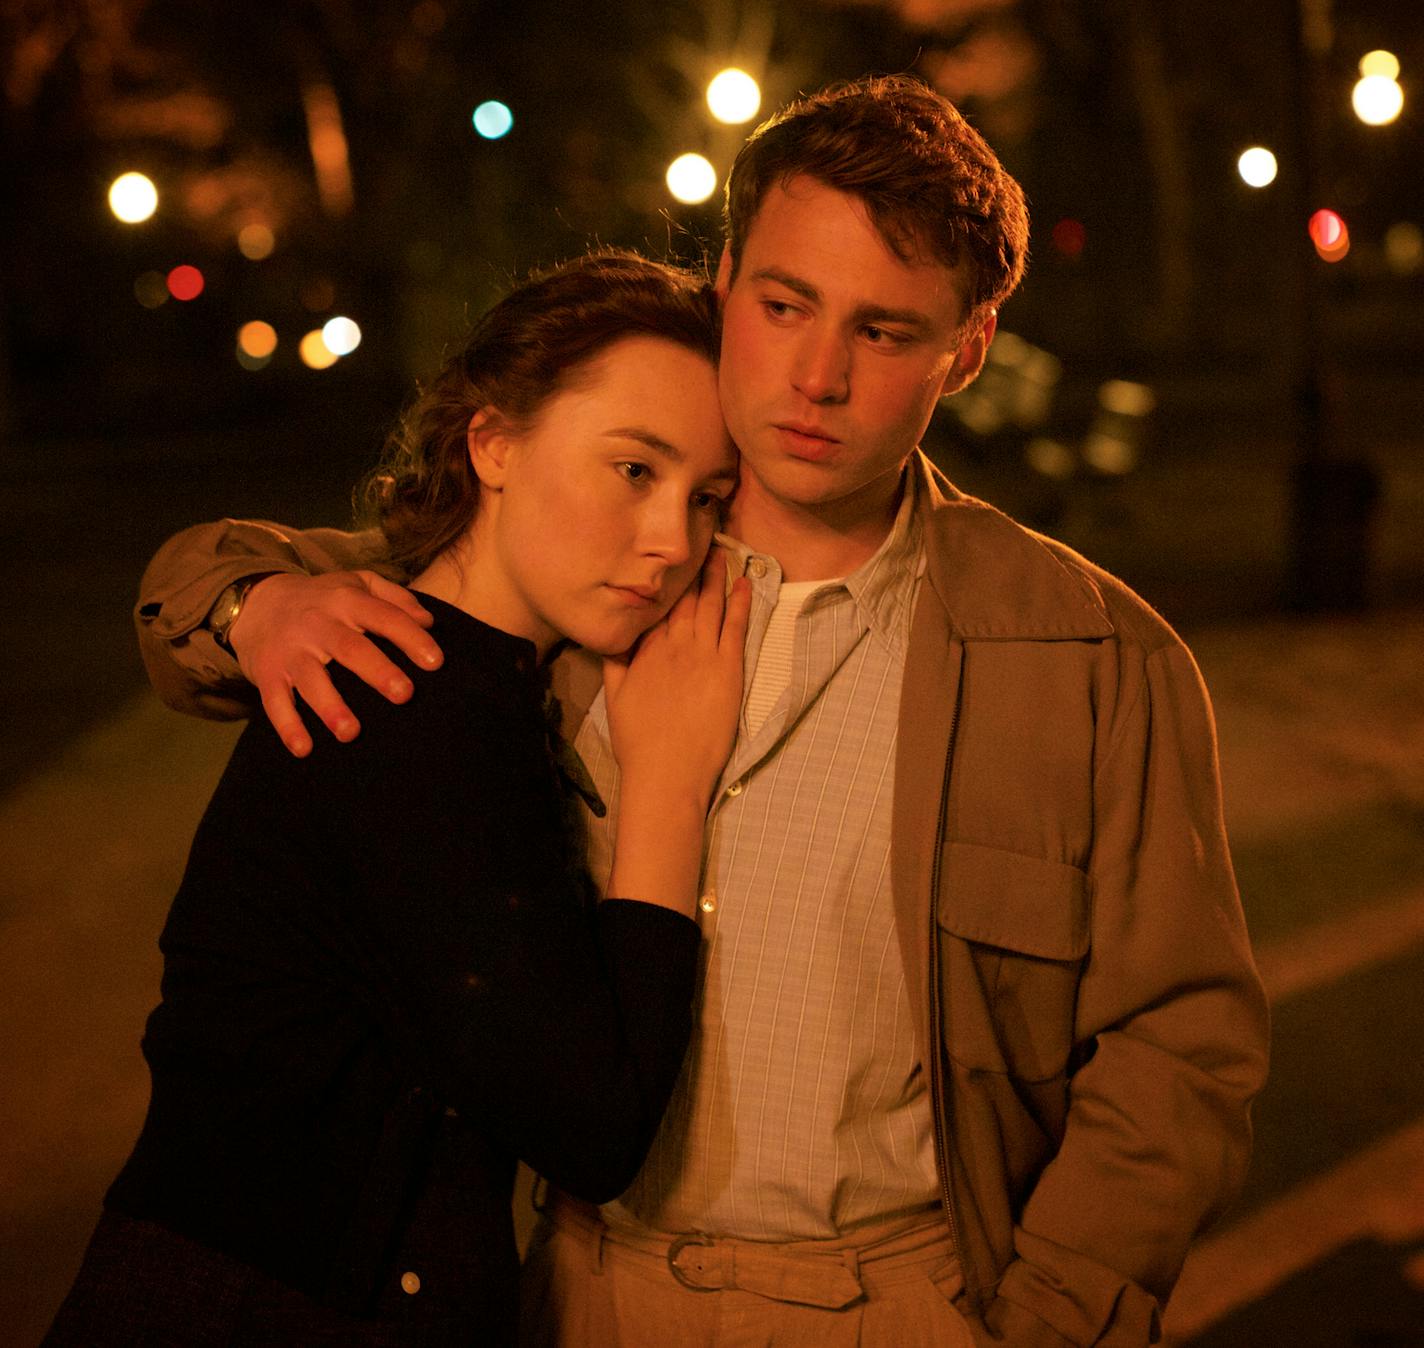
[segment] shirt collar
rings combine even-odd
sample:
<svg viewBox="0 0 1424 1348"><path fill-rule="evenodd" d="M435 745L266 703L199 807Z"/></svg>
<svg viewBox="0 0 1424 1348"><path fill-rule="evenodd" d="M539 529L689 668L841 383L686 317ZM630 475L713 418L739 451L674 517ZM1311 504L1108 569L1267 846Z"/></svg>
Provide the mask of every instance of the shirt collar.
<svg viewBox="0 0 1424 1348"><path fill-rule="evenodd" d="M811 598L813 607L833 603L835 595L848 593L866 625L895 648L902 648L907 640L918 578L924 572L924 531L921 504L924 488L912 463L902 474L903 491L891 530L876 552L848 576L837 582L826 582L827 588ZM736 564L728 569L731 576L743 574L754 553L745 543L726 534L717 534L717 542L728 550Z"/></svg>

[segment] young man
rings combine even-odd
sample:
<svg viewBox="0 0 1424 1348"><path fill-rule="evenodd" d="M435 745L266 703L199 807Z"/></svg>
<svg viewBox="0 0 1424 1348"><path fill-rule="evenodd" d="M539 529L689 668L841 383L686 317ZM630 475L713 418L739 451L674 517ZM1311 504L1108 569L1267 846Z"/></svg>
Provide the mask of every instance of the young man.
<svg viewBox="0 0 1424 1348"><path fill-rule="evenodd" d="M725 544L754 589L743 726L708 817L701 905L705 959L700 1024L681 1084L638 1181L602 1213L555 1196L530 1251L528 1329L534 1340L572 1345L700 1343L1147 1345L1191 1239L1240 1186L1249 1147L1248 1104L1265 1076L1265 1012L1224 842L1211 714L1192 658L1166 625L1118 581L950 487L916 450L936 402L979 373L1001 303L1020 277L1028 232L1021 192L948 103L909 79L865 80L795 103L751 137L731 174L719 287L724 303L722 410L744 457ZM294 686L339 736L356 732L322 672L336 658L399 700L411 685L361 634L382 632L426 664L436 660L409 595L373 575L307 578L306 571L377 561L379 541L226 522L174 539L149 569L138 616L148 666L169 700L216 715L243 709L246 685L213 636L229 640L293 751L304 750ZM570 661L564 711L577 747L615 815L618 784L595 678ZM590 822L590 864L605 879L609 820ZM279 571L241 602L244 578Z"/></svg>

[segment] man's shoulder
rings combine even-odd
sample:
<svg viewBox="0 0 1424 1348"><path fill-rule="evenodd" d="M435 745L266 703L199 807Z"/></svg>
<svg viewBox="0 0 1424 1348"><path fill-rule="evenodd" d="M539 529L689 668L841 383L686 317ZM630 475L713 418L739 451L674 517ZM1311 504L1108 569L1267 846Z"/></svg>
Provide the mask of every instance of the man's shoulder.
<svg viewBox="0 0 1424 1348"><path fill-rule="evenodd" d="M925 531L930 573L957 628L969 636L1103 639L1140 647L1147 653L1181 642L1169 623L1123 580L1063 542L1024 526L991 504L957 490L937 474Z"/></svg>

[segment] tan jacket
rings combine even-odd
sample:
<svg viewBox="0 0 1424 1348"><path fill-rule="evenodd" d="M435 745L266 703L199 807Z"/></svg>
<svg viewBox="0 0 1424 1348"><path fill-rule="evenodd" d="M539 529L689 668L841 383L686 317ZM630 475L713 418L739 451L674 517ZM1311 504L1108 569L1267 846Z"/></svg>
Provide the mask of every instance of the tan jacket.
<svg viewBox="0 0 1424 1348"><path fill-rule="evenodd" d="M936 1105L936 1143L948 1218L963 1264L976 1337L1021 1348L1149 1344L1191 1239L1240 1189L1250 1149L1249 1103L1266 1076L1267 1015L1225 846L1212 715L1195 663L1171 628L1116 579L951 487L921 461L931 478L927 576L914 617L903 687L892 850L893 890L902 953ZM144 658L161 696L180 709L221 716L245 714L252 693L199 625L223 585L246 573L373 564L376 538L227 522L180 534L159 553L145 575L138 614ZM560 681L569 719L577 723L596 686L588 666L570 660Z"/></svg>

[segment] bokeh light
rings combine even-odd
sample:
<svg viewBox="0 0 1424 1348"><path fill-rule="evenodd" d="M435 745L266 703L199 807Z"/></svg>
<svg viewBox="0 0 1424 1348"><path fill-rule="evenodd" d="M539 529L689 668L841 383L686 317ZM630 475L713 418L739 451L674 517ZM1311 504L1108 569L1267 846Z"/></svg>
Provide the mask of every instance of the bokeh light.
<svg viewBox="0 0 1424 1348"><path fill-rule="evenodd" d="M259 359L270 358L278 345L278 336L272 325L262 320L253 320L244 324L238 331L238 347L241 352L252 358Z"/></svg>
<svg viewBox="0 0 1424 1348"><path fill-rule="evenodd" d="M167 274L166 283L170 294L177 300L186 302L196 299L203 291L205 284L204 276L197 267L185 263L174 268Z"/></svg>
<svg viewBox="0 0 1424 1348"><path fill-rule="evenodd" d="M116 218L125 223L136 224L147 220L156 212L158 201L157 189L149 178L139 172L127 172L120 176L111 184L108 195L109 206Z"/></svg>
<svg viewBox="0 0 1424 1348"><path fill-rule="evenodd" d="M482 103L474 110L472 121L476 132L485 139L494 140L504 137L512 128L514 120L511 110L502 102L490 100Z"/></svg>
<svg viewBox="0 0 1424 1348"><path fill-rule="evenodd" d="M761 101L761 91L755 79L745 71L738 68L727 68L718 73L709 84L706 91L707 104L714 118L725 124L736 125L750 121L758 112Z"/></svg>
<svg viewBox="0 0 1424 1348"><path fill-rule="evenodd" d="M1390 226L1384 237L1384 249L1386 261L1391 270L1401 276L1413 274L1424 266L1424 229L1414 222L1400 221Z"/></svg>
<svg viewBox="0 0 1424 1348"><path fill-rule="evenodd" d="M321 335L324 343L328 350L338 357L346 356L355 350L361 341L360 327L348 317L339 316L331 319L321 328Z"/></svg>
<svg viewBox="0 0 1424 1348"><path fill-rule="evenodd" d="M136 300L144 307L150 309L156 309L169 300L169 292L167 280L163 273L151 270L143 273L136 278L133 287Z"/></svg>
<svg viewBox="0 0 1424 1348"><path fill-rule="evenodd" d="M1331 263L1339 262L1348 254L1350 247L1350 238L1347 224L1337 212L1329 209L1320 209L1312 215L1309 222L1309 234L1319 256L1325 261Z"/></svg>
<svg viewBox="0 0 1424 1348"><path fill-rule="evenodd" d="M1238 173L1245 183L1254 188L1263 188L1275 180L1278 173L1278 163L1276 157L1268 148L1254 145L1243 152L1237 162Z"/></svg>
<svg viewBox="0 0 1424 1348"><path fill-rule="evenodd" d="M304 335L299 345L299 355L304 364L314 370L324 370L335 364L339 357L328 348L319 329L313 329Z"/></svg>
<svg viewBox="0 0 1424 1348"><path fill-rule="evenodd" d="M1357 115L1361 121L1370 126L1384 126L1396 120L1402 111L1404 98L1402 89L1395 79L1381 75L1368 75L1361 78L1355 85L1352 92L1352 104Z"/></svg>
<svg viewBox="0 0 1424 1348"><path fill-rule="evenodd" d="M1052 245L1059 254L1070 260L1077 260L1086 248L1086 229L1081 221L1071 218L1066 218L1058 221L1053 227L1051 234Z"/></svg>
<svg viewBox="0 0 1424 1348"><path fill-rule="evenodd" d="M1359 62L1358 69L1361 77L1379 76L1391 80L1397 80L1401 69L1399 60L1394 54L1386 50L1375 50L1365 54Z"/></svg>
<svg viewBox="0 0 1424 1348"><path fill-rule="evenodd" d="M709 199L717 189L717 174L712 164L702 154L688 153L679 156L670 164L666 172L666 182L670 192L676 200L685 204L699 204Z"/></svg>
<svg viewBox="0 0 1424 1348"><path fill-rule="evenodd" d="M253 222L244 226L237 235L237 243L239 250L245 258L255 261L263 260L270 256L275 248L275 235L269 226L260 222Z"/></svg>

